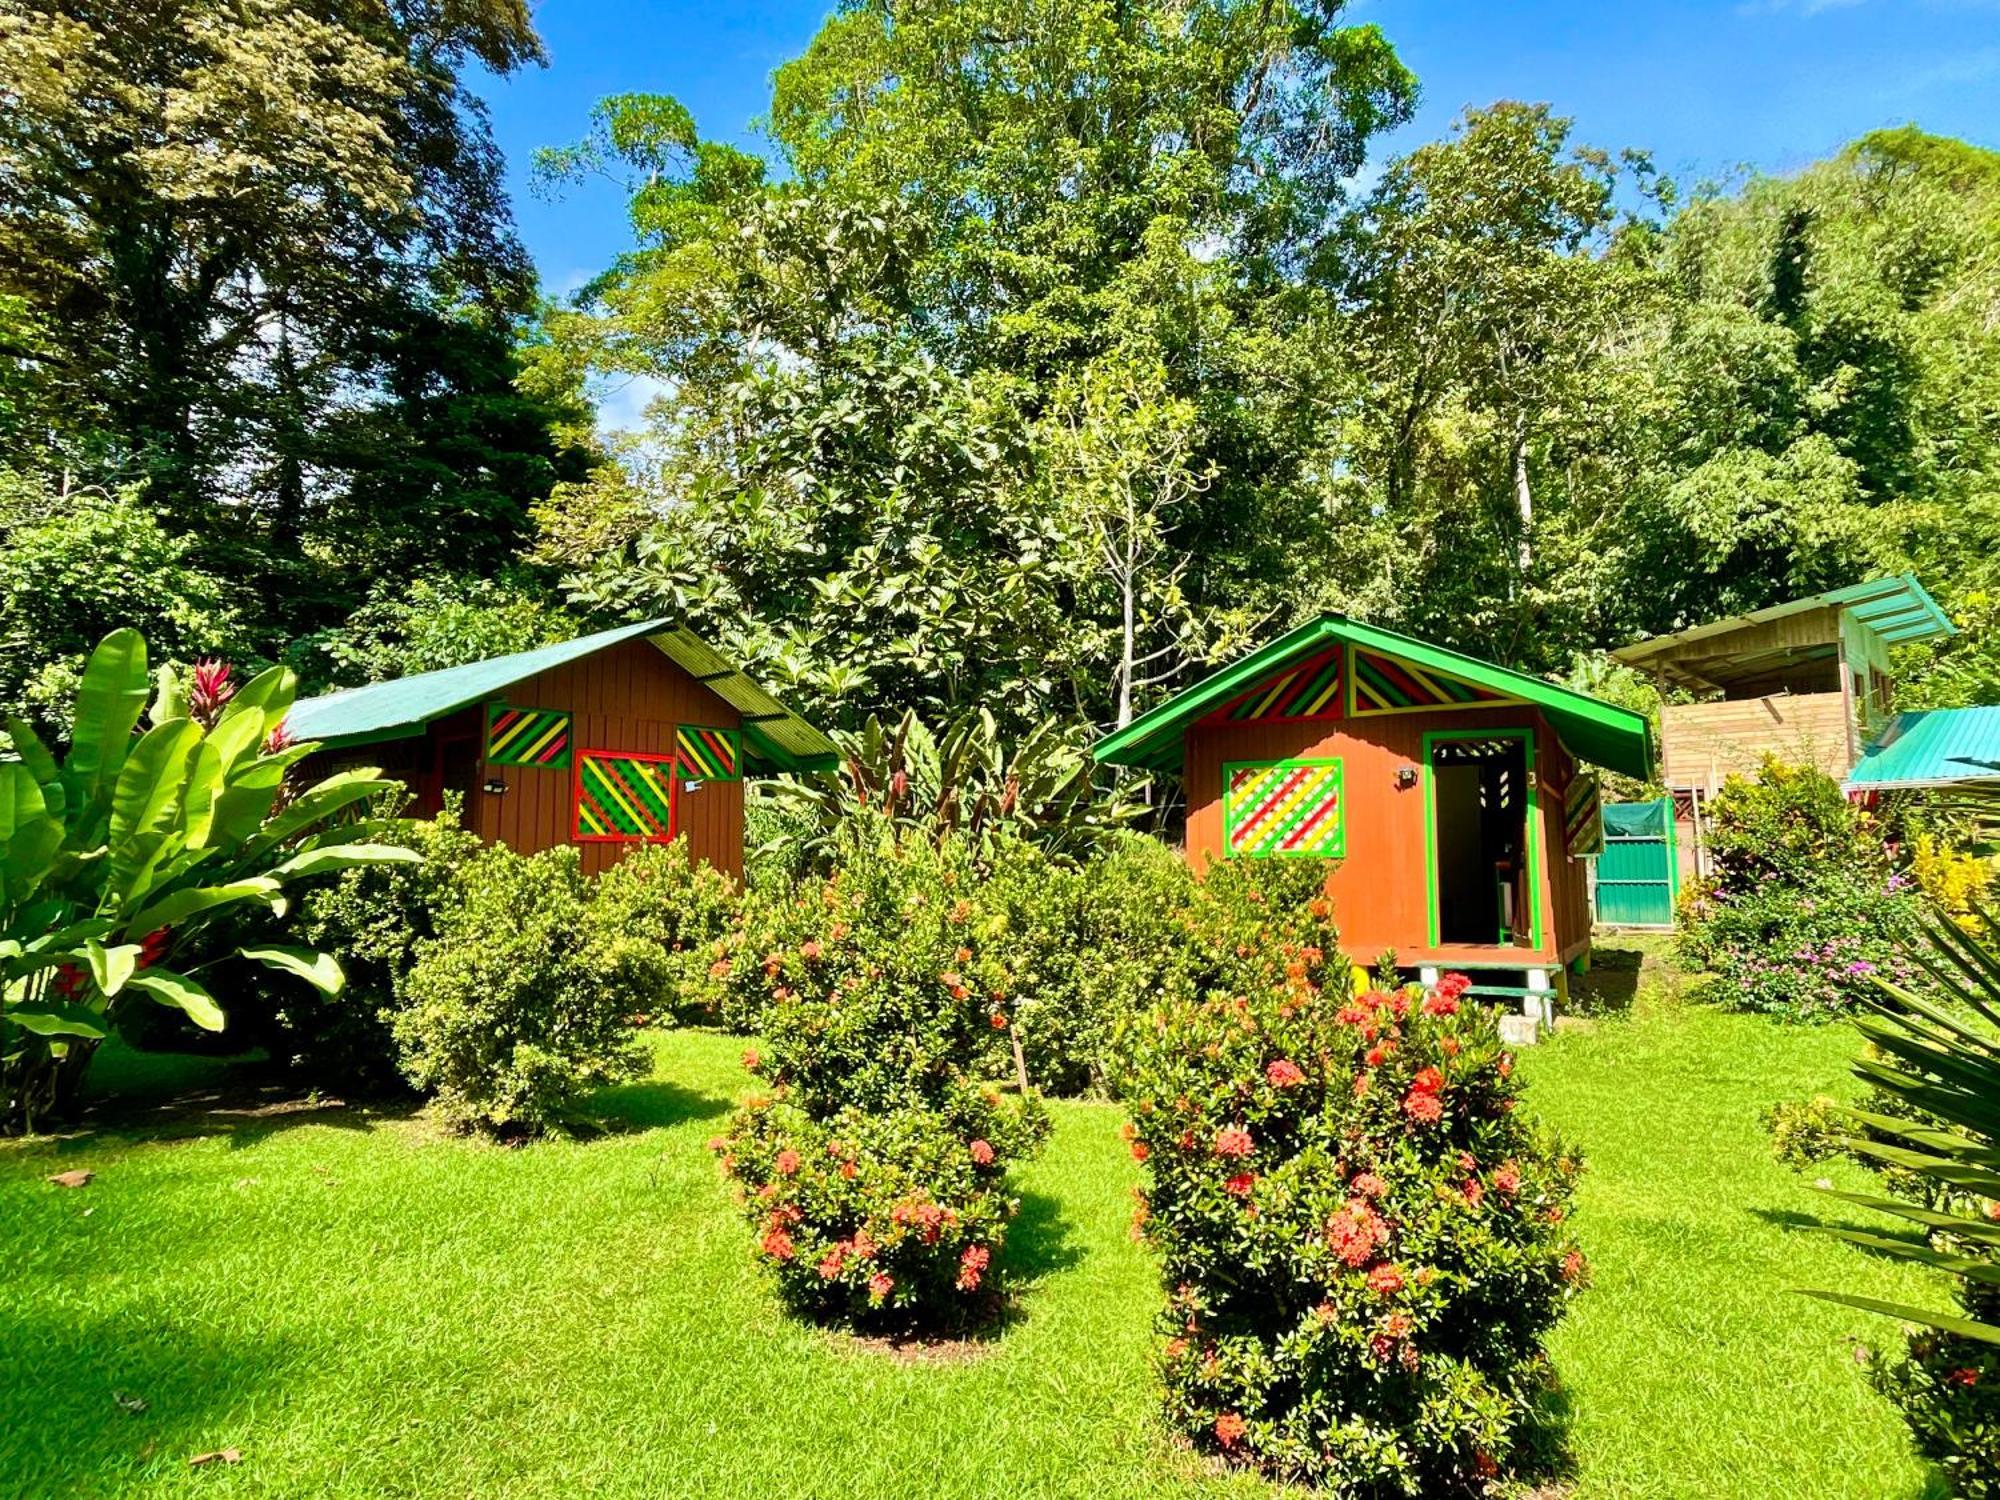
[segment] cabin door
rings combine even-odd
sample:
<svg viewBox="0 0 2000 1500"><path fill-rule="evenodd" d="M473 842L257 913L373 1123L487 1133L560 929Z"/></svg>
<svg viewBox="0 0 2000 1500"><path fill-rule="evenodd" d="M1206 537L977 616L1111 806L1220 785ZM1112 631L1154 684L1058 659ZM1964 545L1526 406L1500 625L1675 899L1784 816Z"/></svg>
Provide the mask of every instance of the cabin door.
<svg viewBox="0 0 2000 1500"><path fill-rule="evenodd" d="M1534 875L1530 837L1529 741L1526 731L1439 734L1426 737L1430 804L1432 940L1437 945L1532 946L1536 940Z"/></svg>

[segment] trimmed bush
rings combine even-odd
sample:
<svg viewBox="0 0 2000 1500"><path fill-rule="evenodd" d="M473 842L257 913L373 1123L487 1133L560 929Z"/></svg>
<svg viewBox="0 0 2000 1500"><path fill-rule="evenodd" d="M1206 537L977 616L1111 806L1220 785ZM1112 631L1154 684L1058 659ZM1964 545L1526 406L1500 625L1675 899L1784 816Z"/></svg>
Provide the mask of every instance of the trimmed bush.
<svg viewBox="0 0 2000 1500"><path fill-rule="evenodd" d="M1047 1115L1034 1096L1007 1098L982 1076L1007 1034L1013 994L1004 914L990 903L972 859L958 842L894 844L850 837L835 874L797 885L734 932L717 964L735 1013L761 1017L764 1044L745 1058L770 1089L747 1103L715 1143L789 1304L802 1311L871 1321L953 1326L992 1306L1002 1268L996 1256L1017 1203L1001 1189L1009 1162L1038 1148L1047 1131Z"/></svg>
<svg viewBox="0 0 2000 1500"><path fill-rule="evenodd" d="M633 1039L632 997L621 983L613 957L595 936L589 918L589 890L573 848L555 848L526 858L494 845L469 862L463 872L464 899L435 913L436 936L416 943L414 963L401 984L393 1028L404 1074L415 1087L434 1094L439 1113L455 1124L510 1133L532 1132L579 1123L582 1098L592 1088L638 1074L644 1060Z"/></svg>
<svg viewBox="0 0 2000 1500"><path fill-rule="evenodd" d="M589 922L635 1012L650 1017L666 1013L684 1021L714 1022L719 1016L718 994L708 972L715 942L731 929L741 902L736 884L726 874L690 857L684 837L668 844L637 847L596 878L589 902Z"/></svg>
<svg viewBox="0 0 2000 1500"><path fill-rule="evenodd" d="M1463 1004L1464 977L1451 975L1429 998L1415 989L1350 998L1334 974L1330 931L1313 944L1273 932L1270 947L1231 945L1249 983L1162 1005L1125 1031L1123 1089L1132 1115L1131 1146L1152 1177L1141 1220L1164 1261L1161 1371L1169 1420L1203 1449L1278 1477L1327 1485L1344 1494L1419 1496L1479 1491L1521 1463L1550 1374L1541 1344L1585 1270L1565 1225L1578 1161L1517 1114L1518 1088L1490 1012Z"/></svg>

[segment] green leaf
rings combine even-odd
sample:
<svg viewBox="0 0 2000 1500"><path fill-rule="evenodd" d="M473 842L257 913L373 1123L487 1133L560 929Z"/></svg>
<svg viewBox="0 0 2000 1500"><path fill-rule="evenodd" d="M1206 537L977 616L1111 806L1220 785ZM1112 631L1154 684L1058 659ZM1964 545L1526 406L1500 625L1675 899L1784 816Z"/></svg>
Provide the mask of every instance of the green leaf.
<svg viewBox="0 0 2000 1500"><path fill-rule="evenodd" d="M71 746L64 767L64 774L86 803L95 802L122 771L133 730L145 710L148 696L147 651L139 632L126 628L113 631L90 654L79 685Z"/></svg>
<svg viewBox="0 0 2000 1500"><path fill-rule="evenodd" d="M0 763L0 902L16 907L27 901L49 876L52 862L63 841L64 831L59 821L49 815L43 790L25 763Z"/></svg>
<svg viewBox="0 0 2000 1500"><path fill-rule="evenodd" d="M138 837L164 832L181 824L191 756L201 737L201 729L188 719L171 720L148 731L131 749L114 789L110 833L113 872L122 872L118 847Z"/></svg>
<svg viewBox="0 0 2000 1500"><path fill-rule="evenodd" d="M163 665L154 672L155 694L147 716L150 723L156 725L175 719L189 716L188 700L179 676L170 666Z"/></svg>
<svg viewBox="0 0 2000 1500"><path fill-rule="evenodd" d="M1800 1294L1832 1303L1849 1306L1961 1336L2000 1345L2000 1327L1938 1313L1908 1305L1848 1294L1802 1289Z"/></svg>
<svg viewBox="0 0 2000 1500"><path fill-rule="evenodd" d="M59 785L60 771L56 759L29 724L15 716L8 716L3 723L16 753L41 785L45 788Z"/></svg>
<svg viewBox="0 0 2000 1500"><path fill-rule="evenodd" d="M47 1037L64 1036L101 1040L109 1033L102 1015L88 1007L74 1004L39 1001L7 1007L4 1012L6 1020L34 1034Z"/></svg>
<svg viewBox="0 0 2000 1500"><path fill-rule="evenodd" d="M261 745L271 732L281 724L293 704L297 689L297 676L289 667L273 666L249 681L233 696L224 711L221 722L247 717L257 724L256 743Z"/></svg>
<svg viewBox="0 0 2000 1500"><path fill-rule="evenodd" d="M258 876L213 886L183 888L162 896L130 918L126 928L128 935L144 936L158 929L177 925L195 914L221 906L256 900L268 903L280 890L280 881L269 876Z"/></svg>
<svg viewBox="0 0 2000 1500"><path fill-rule="evenodd" d="M278 878L293 879L346 868L393 863L423 863L423 856L413 850L393 845L365 844L337 844L305 850L276 866L271 873Z"/></svg>
<svg viewBox="0 0 2000 1500"><path fill-rule="evenodd" d="M345 976L337 960L331 955L297 947L268 946L238 950L242 956L297 975L329 997L338 994L345 982Z"/></svg>
<svg viewBox="0 0 2000 1500"><path fill-rule="evenodd" d="M138 944L124 944L107 948L99 942L91 941L84 947L84 955L93 979L102 993L108 998L115 997L134 975L141 948Z"/></svg>
<svg viewBox="0 0 2000 1500"><path fill-rule="evenodd" d="M200 1027L211 1032L221 1032L226 1024L225 1015L210 994L194 981L173 971L156 967L139 972L131 978L130 987L147 993L160 1002L181 1010Z"/></svg>

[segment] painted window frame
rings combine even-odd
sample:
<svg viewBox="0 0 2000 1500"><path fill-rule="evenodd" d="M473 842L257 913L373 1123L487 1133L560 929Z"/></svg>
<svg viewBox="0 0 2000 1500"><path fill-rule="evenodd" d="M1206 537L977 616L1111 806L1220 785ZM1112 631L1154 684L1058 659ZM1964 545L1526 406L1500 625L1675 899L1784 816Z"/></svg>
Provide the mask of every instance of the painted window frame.
<svg viewBox="0 0 2000 1500"><path fill-rule="evenodd" d="M1344 860L1347 856L1347 824L1348 802L1346 793L1344 756L1320 756L1316 757L1286 757L1224 761L1221 768L1222 838L1222 858L1227 859L1295 859ZM1236 821L1232 815L1230 784L1235 771L1312 768L1327 766L1334 768L1339 801L1336 823L1337 847L1330 852L1272 850L1237 854L1231 846Z"/></svg>
<svg viewBox="0 0 2000 1500"><path fill-rule="evenodd" d="M1475 728L1426 731L1422 737L1422 791L1424 806L1427 936L1431 949L1442 948L1439 873L1435 819L1434 745L1445 741L1508 738L1522 739L1525 747L1526 794L1525 813L1527 831L1531 945L1526 949L1514 944L1455 944L1451 946L1490 948L1497 953L1526 952L1540 957L1545 949L1543 882L1546 865L1540 799L1541 788L1537 765L1537 732L1533 726L1496 726Z"/></svg>
<svg viewBox="0 0 2000 1500"><path fill-rule="evenodd" d="M676 779L691 782L706 782L718 784L733 784L743 781L744 759L744 737L741 729L726 726L685 723L675 725L676 757L680 755L679 742L682 735L688 733L704 733L725 736L733 743L735 751L735 771L727 775L709 775L689 766L684 759L676 769Z"/></svg>
<svg viewBox="0 0 2000 1500"><path fill-rule="evenodd" d="M677 754L623 750L606 747L577 749L572 757L571 814L571 839L578 844L665 844L679 835L679 782ZM632 761L667 765L668 825L664 835L639 835L622 833L596 834L583 832L581 825L584 764L592 759Z"/></svg>
<svg viewBox="0 0 2000 1500"><path fill-rule="evenodd" d="M514 769L545 770L570 770L575 753L575 716L571 710L533 707L502 702L492 702L487 705L481 742L481 755L486 764ZM496 759L493 753L493 727L496 716L510 712L533 714L558 714L564 719L565 745L561 759L548 761L521 761Z"/></svg>

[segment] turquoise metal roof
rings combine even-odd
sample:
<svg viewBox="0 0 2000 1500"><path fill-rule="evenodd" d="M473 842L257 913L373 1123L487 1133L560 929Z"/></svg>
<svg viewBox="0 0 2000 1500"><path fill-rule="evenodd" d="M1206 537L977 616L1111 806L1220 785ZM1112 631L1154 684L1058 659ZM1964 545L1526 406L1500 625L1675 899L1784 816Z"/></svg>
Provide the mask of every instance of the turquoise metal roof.
<svg viewBox="0 0 2000 1500"><path fill-rule="evenodd" d="M1542 679L1330 612L1250 654L1159 705L1124 728L1100 738L1092 752L1097 762L1179 772L1187 728L1213 709L1284 667L1340 641L1450 674L1539 707L1571 753L1582 760L1641 779L1651 776L1653 757L1649 721L1641 714Z"/></svg>
<svg viewBox="0 0 2000 1500"><path fill-rule="evenodd" d="M1865 749L1847 781L1849 789L1869 791L1938 786L1978 780L2000 780L2000 706L1903 712Z"/></svg>
<svg viewBox="0 0 2000 1500"><path fill-rule="evenodd" d="M474 705L499 698L509 687L545 671L576 661L627 641L644 638L738 711L742 724L749 767L763 772L832 769L840 763L837 747L823 733L795 715L694 634L665 619L656 619L506 656L349 689L294 703L285 725L294 739L322 741L332 748L418 734L428 722Z"/></svg>

